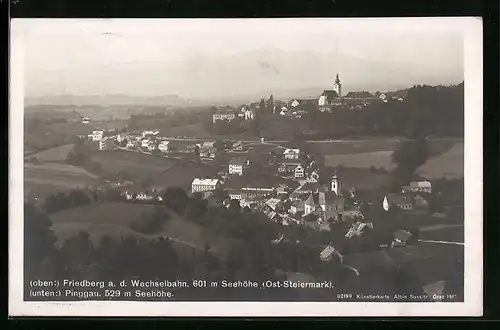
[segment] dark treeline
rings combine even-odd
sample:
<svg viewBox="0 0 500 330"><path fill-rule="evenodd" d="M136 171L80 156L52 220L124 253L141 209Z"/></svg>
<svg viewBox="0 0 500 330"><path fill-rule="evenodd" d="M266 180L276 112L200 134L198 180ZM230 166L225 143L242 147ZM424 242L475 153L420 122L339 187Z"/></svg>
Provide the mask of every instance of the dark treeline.
<svg viewBox="0 0 500 330"><path fill-rule="evenodd" d="M415 86L407 90L407 98L402 102L391 100L386 103L380 102L375 102L360 110L354 111L340 107L333 109L332 113L309 112L307 118L309 129L315 132L311 134L310 138L315 137L328 138L343 137L351 135L381 135L418 137L423 135L440 137L454 136L463 137L464 99L463 83L456 86Z"/></svg>

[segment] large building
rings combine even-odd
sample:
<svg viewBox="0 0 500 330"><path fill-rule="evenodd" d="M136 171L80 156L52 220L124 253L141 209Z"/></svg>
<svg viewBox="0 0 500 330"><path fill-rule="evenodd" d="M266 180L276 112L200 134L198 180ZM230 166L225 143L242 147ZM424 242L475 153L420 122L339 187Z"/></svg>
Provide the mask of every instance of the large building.
<svg viewBox="0 0 500 330"><path fill-rule="evenodd" d="M239 158L234 158L229 162L229 166L228 171L229 169L229 174L243 175L244 168L246 163L243 159Z"/></svg>
<svg viewBox="0 0 500 330"><path fill-rule="evenodd" d="M169 146L170 142L168 141L161 141L158 146L158 148L160 151L165 153L168 152L169 148Z"/></svg>
<svg viewBox="0 0 500 330"><path fill-rule="evenodd" d="M337 99L341 97L341 85L338 74L337 75L332 90L324 90L320 97L318 101L318 104L321 110L322 107L327 107L333 104Z"/></svg>
<svg viewBox="0 0 500 330"><path fill-rule="evenodd" d="M427 181L413 181L407 186L403 186L402 188L402 192L405 193L413 192L414 193L420 192L427 193L432 193L432 186L431 182Z"/></svg>
<svg viewBox="0 0 500 330"><path fill-rule="evenodd" d="M211 191L215 190L219 187L220 183L221 182L217 179L201 179L195 178L192 183L191 188L192 186L192 193L201 192Z"/></svg>
<svg viewBox="0 0 500 330"><path fill-rule="evenodd" d="M340 215L341 215L344 209L344 198L330 191L328 192L311 193L307 199L304 204L304 216L313 213L317 213L326 220L332 219L336 221L341 219Z"/></svg>
<svg viewBox="0 0 500 330"><path fill-rule="evenodd" d="M235 112L231 111L219 111L213 114L213 123L214 123L218 120L224 120L231 121L235 119L236 117L236 116Z"/></svg>
<svg viewBox="0 0 500 330"><path fill-rule="evenodd" d="M114 143L113 139L112 139L108 137L105 137L98 141L98 150L102 151L106 151L113 150Z"/></svg>

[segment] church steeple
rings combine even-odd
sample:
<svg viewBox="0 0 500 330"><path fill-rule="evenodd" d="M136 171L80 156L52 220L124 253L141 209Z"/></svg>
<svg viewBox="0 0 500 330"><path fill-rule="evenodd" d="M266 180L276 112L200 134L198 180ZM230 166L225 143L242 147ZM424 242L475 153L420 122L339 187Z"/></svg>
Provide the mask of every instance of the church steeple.
<svg viewBox="0 0 500 330"><path fill-rule="evenodd" d="M333 86L333 90L337 93L340 98L341 94L341 85L338 73L337 73L334 85Z"/></svg>

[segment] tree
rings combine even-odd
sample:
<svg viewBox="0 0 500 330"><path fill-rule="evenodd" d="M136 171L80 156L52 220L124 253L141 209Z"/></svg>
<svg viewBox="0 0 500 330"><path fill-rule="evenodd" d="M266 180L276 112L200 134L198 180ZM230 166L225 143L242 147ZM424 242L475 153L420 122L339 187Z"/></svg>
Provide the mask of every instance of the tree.
<svg viewBox="0 0 500 330"><path fill-rule="evenodd" d="M425 163L429 157L427 144L427 140L425 137L421 137L415 141L410 141L404 142L399 146L397 150L392 153L391 157L393 162L398 165L397 171L403 178L407 176L411 176L417 169L419 167Z"/></svg>
<svg viewBox="0 0 500 330"><path fill-rule="evenodd" d="M228 215L233 219L237 218L240 216L241 210L240 201L235 199L232 199L230 202L228 209Z"/></svg>
<svg viewBox="0 0 500 330"><path fill-rule="evenodd" d="M217 150L218 151L224 151L225 149L225 145L223 140L219 139L217 139L214 144L214 146Z"/></svg>
<svg viewBox="0 0 500 330"><path fill-rule="evenodd" d="M188 201L188 197L185 191L181 188L173 188L169 187L165 192L163 196L163 199L166 206L173 211L178 214L182 214L186 207Z"/></svg>
<svg viewBox="0 0 500 330"><path fill-rule="evenodd" d="M26 278L32 279L36 277L41 266L44 260L53 257L56 251L54 245L56 241L56 237L51 229L52 224L48 216L40 211L32 204L24 204L24 258L25 274Z"/></svg>
<svg viewBox="0 0 500 330"><path fill-rule="evenodd" d="M202 217L204 217L207 211L207 201L203 199L198 195L195 195L193 198L189 199L189 200L186 207L185 216L188 220L193 221L199 222Z"/></svg>
<svg viewBox="0 0 500 330"><path fill-rule="evenodd" d="M92 263L94 254L94 248L90 240L90 235L86 232L82 231L77 235L70 238L66 240L61 249L61 251L64 261L64 263L68 270L70 275L76 276L78 277L83 274L82 271Z"/></svg>

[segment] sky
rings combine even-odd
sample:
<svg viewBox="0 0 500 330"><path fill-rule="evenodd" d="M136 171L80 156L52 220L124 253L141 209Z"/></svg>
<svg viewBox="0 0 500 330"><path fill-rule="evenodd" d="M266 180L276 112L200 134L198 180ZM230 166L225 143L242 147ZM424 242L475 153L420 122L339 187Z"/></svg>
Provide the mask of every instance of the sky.
<svg viewBox="0 0 500 330"><path fill-rule="evenodd" d="M120 94L139 96L152 96L175 94L184 97L201 97L280 90L325 86L333 81L335 73L341 73L342 82L350 89L366 87L383 90L390 83L415 84L428 82L459 83L463 74L463 37L460 25L437 19L424 22L412 20L342 20L318 19L238 20L123 20L112 19L86 20L25 19L12 21L12 40L23 40L25 92L28 97L59 94L87 95Z"/></svg>

